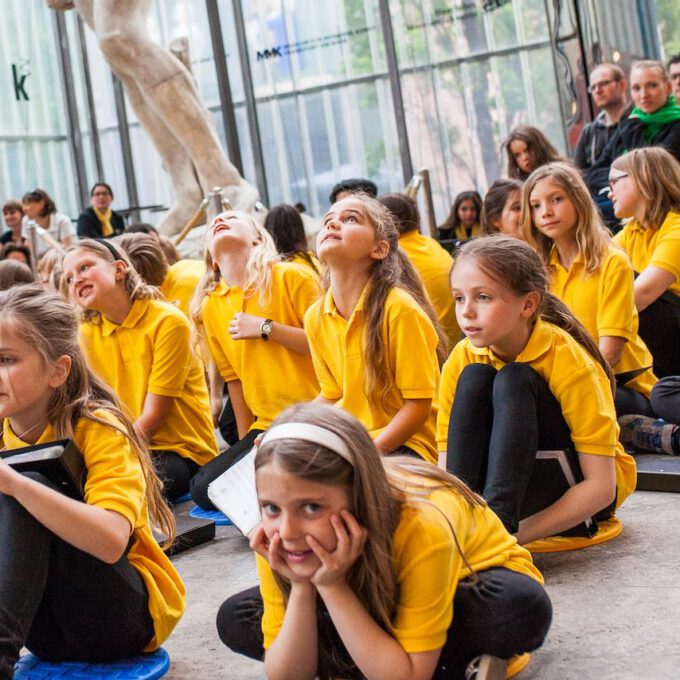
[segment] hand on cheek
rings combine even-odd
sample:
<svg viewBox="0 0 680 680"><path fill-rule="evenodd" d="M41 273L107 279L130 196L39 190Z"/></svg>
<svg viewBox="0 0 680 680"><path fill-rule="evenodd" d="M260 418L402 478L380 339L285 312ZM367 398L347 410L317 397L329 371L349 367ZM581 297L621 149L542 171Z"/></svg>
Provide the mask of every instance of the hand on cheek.
<svg viewBox="0 0 680 680"><path fill-rule="evenodd" d="M313 536L307 536L306 539L309 546L320 560L321 564L319 568L311 578L311 582L319 589L346 583L346 574L362 553L368 536L367 530L361 526L348 510L342 509L339 515L332 515L330 520L334 530L337 542L334 551L327 551Z"/></svg>

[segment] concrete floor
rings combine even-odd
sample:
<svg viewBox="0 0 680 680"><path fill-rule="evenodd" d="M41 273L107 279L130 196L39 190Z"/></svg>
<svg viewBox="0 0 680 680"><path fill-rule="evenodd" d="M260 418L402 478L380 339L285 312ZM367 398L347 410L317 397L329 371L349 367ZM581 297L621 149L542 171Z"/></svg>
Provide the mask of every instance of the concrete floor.
<svg viewBox="0 0 680 680"><path fill-rule="evenodd" d="M545 645L533 655L531 663L519 676L523 680L581 680L593 678L600 680L675 680L680 677L680 584L678 576L680 561L680 494L638 492L628 499L618 514L624 525L624 533L611 543L575 552L537 556L536 562L546 578L546 586L554 604L554 621ZM187 585L188 603L186 614L165 646L172 658L172 668L166 676L169 680L248 680L265 677L261 665L231 653L219 642L214 623L215 615L220 604L229 595L256 584L254 561L246 540L232 527L217 528L217 539L172 558Z"/></svg>

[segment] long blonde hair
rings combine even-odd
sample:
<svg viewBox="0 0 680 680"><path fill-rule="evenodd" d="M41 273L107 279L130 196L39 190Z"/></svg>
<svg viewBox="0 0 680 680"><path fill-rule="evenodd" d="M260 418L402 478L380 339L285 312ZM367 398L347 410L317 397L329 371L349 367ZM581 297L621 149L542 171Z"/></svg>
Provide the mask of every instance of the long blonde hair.
<svg viewBox="0 0 680 680"><path fill-rule="evenodd" d="M680 163L665 149L659 146L636 149L614 160L611 167L628 174L636 187L644 205L644 213L641 223L644 228L655 230L660 228L670 211L680 213Z"/></svg>
<svg viewBox="0 0 680 680"><path fill-rule="evenodd" d="M116 247L112 244L106 244L94 239L83 239L68 248L65 253L69 253L79 249L84 249L109 263L113 263L119 260L125 263L125 267L122 284L131 301L140 300L165 300L162 294L156 287L146 284L132 264L127 254L120 246ZM92 309L81 309L80 315L83 322L101 323L102 315L100 311ZM67 279L62 276L61 285L61 292L67 299L69 296ZM112 250L119 256L115 258Z"/></svg>
<svg viewBox="0 0 680 680"><path fill-rule="evenodd" d="M465 244L457 253L453 270L467 260L474 260L485 274L508 288L514 295L521 296L533 292L538 293L540 298L536 316L564 330L577 342L600 364L609 380L613 394L615 390L615 380L609 365L586 329L561 300L548 291L548 277L546 268L538 254L528 243L508 236L493 235L479 237Z"/></svg>
<svg viewBox="0 0 680 680"><path fill-rule="evenodd" d="M382 458L363 425L349 413L335 407L314 403L301 403L286 409L272 422L272 429L280 424L294 422L320 425L344 440L354 461L353 465L336 453L322 445L298 439L284 439L268 442L258 447L255 462L256 471L274 460L286 472L302 479L342 487L346 490L351 505L348 509L369 534L362 553L348 573L348 583L375 622L384 630L391 634L399 595L392 558L393 538L403 507L413 501L419 500L438 489L447 488L461 495L471 507L484 506L485 501L453 476L428 463L408 457ZM319 662L318 673L320 678L348 677L349 668L343 666L342 643L337 635L324 635L324 628L319 627ZM290 583L275 572L275 578L286 600L290 592ZM454 526L449 521L454 544L460 549Z"/></svg>
<svg viewBox="0 0 680 680"><path fill-rule="evenodd" d="M260 306L265 307L270 303L272 294L271 285L273 264L282 260L270 233L248 213L233 211L227 212L236 212L250 221L258 242L250 250L246 264L247 279L243 287L244 296L251 297L257 294ZM208 249L206 247L204 253L205 272L198 285L190 304L190 316L197 342L205 351L205 343L202 318L202 308L205 298L218 287L221 277L219 270ZM218 215L211 225L210 230L214 222L222 216Z"/></svg>
<svg viewBox="0 0 680 680"><path fill-rule="evenodd" d="M389 368L389 362L382 332L382 325L387 297L393 288L401 288L411 295L430 320L438 336L437 357L440 366L444 363L449 351L449 341L442 328L422 284L422 280L407 256L398 246L399 233L394 216L389 209L378 200L365 194L356 193L351 198L360 200L370 223L374 228L376 242L384 240L388 243L388 252L385 258L373 261L365 299L365 317L364 354L366 358L366 373L364 390L371 407L387 410L388 397L394 385L394 377ZM330 273L327 268L325 280L326 291L330 285Z"/></svg>
<svg viewBox="0 0 680 680"><path fill-rule="evenodd" d="M70 357L71 365L66 381L51 394L47 406L47 417L58 439L73 439L77 423L84 418L113 429L123 435L140 462L145 482L145 492L151 521L168 537L165 550L171 546L176 534L174 516L161 496L162 484L156 474L148 452L134 430L132 423L122 410L116 395L105 383L90 371L78 342L78 321L72 307L55 292L47 291L34 284L16 286L0 294L0 324L10 324L15 333L37 351L46 367L65 355ZM96 415L97 410L112 415L117 422L113 423Z"/></svg>
<svg viewBox="0 0 680 680"><path fill-rule="evenodd" d="M584 259L586 271L591 274L599 270L603 263L611 240L610 234L604 224L581 175L571 164L563 162L553 162L538 168L530 174L524 185L522 193L521 229L525 240L534 247L547 267L550 263L550 254L554 244L554 240L545 235L536 227L532 218L531 203L531 195L538 183L546 179L550 180L566 193L568 199L572 204L576 213L577 220L574 234L579 253Z"/></svg>

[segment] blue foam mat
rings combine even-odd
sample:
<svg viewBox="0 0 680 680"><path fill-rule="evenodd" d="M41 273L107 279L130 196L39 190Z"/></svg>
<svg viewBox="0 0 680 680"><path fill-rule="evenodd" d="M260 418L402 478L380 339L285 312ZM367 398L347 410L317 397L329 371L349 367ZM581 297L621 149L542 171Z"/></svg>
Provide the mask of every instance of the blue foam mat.
<svg viewBox="0 0 680 680"><path fill-rule="evenodd" d="M189 516L194 518L214 521L217 526L225 526L234 524L228 517L218 510L205 510L195 505L189 512Z"/></svg>
<svg viewBox="0 0 680 680"><path fill-rule="evenodd" d="M66 662L55 662L43 661L32 654L24 655L15 665L14 680L45 680L55 678L61 680L98 680L102 679L113 680L154 680L165 675L170 667L169 654L162 648L152 653L144 654L108 663Z"/></svg>
<svg viewBox="0 0 680 680"><path fill-rule="evenodd" d="M175 498L170 501L173 505L175 505L192 500L192 497L190 492L186 492L188 493L182 495Z"/></svg>

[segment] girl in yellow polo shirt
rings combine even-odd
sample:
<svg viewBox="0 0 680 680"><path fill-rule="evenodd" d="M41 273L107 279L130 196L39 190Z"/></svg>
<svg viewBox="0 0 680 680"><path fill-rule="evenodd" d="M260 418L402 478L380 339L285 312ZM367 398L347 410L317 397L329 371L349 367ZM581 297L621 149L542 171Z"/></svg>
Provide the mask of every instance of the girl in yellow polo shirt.
<svg viewBox="0 0 680 680"><path fill-rule="evenodd" d="M264 228L271 234L277 249L283 260L293 262L309 268L320 278L323 274L321 266L313 251L307 249L307 239L303 220L300 213L294 206L286 204L279 204L270 209L265 217Z"/></svg>
<svg viewBox="0 0 680 680"><path fill-rule="evenodd" d="M368 429L381 453L411 453L436 463L434 432L439 367L444 359L448 343L416 272L406 255L398 247L398 232L393 214L377 200L367 196L353 195L335 203L324 218L324 225L317 239L317 253L329 272L327 292L307 312L304 325L321 390L320 398L352 413Z"/></svg>
<svg viewBox="0 0 680 680"><path fill-rule="evenodd" d="M179 576L151 533L151 526L159 526L172 542L175 520L161 497L160 486L147 452L111 390L88 369L77 338L77 320L73 311L57 294L26 284L0 293L0 406L3 451L70 438L84 457L83 502L63 495L44 475L33 473L20 474L0 459L0 678L10 678L23 645L44 660L106 662L157 649L170 634L185 608L185 591Z"/></svg>
<svg viewBox="0 0 680 680"><path fill-rule="evenodd" d="M442 370L437 428L438 449L446 457L448 469L482 495L521 544L569 530L593 515L597 519L608 518L636 487L635 463L619 444L610 368L585 329L563 303L547 291L547 273L538 255L527 243L511 237L494 235L477 238L459 250L451 277L459 325L467 337L455 347ZM564 450L573 463L577 483L562 495L562 489L532 473L537 450ZM531 501L539 492L547 505L525 517L522 511L525 500Z"/></svg>
<svg viewBox="0 0 680 680"><path fill-rule="evenodd" d="M652 356L638 334L638 316L634 301L633 271L627 256L622 250L612 245L610 234L604 226L581 175L570 163L555 162L543 166L532 173L525 184L523 193L522 228L525 239L537 250L549 272L551 292L563 301L588 331L616 376L617 384L615 403L617 415L634 414L653 415L649 400L656 378L652 371Z"/></svg>
<svg viewBox="0 0 680 680"><path fill-rule="evenodd" d="M191 486L192 497L197 504L206 509L213 508L207 493L208 485L250 450L257 435L267 429L272 421L284 408L293 403L313 399L319 390L303 328L304 313L320 294L317 276L310 268L280 260L270 234L248 214L229 211L216 217L206 235L206 272L192 303L191 311L198 337L226 384L236 420L239 440L196 475Z"/></svg>
<svg viewBox="0 0 680 680"><path fill-rule="evenodd" d="M662 147L648 147L634 150L612 162L610 173L610 185L614 211L618 218L629 218L623 229L615 236L614 241L626 251L638 276L635 281L635 303L640 316L640 335L647 344L654 358L654 371L660 377L680 375L680 163Z"/></svg>
<svg viewBox="0 0 680 680"><path fill-rule="evenodd" d="M255 461L257 492L263 518L250 543L257 556L260 585L224 602L216 619L220 636L231 649L263 661L267 677L276 677L284 670L296 669L296 678L441 678L462 679L476 667L505 669L507 659L539 647L551 621L551 606L528 552L517 544L483 500L454 477L425 462L405 457L381 458L365 428L347 412L319 404L300 404L285 411L259 442Z"/></svg>
<svg viewBox="0 0 680 680"><path fill-rule="evenodd" d="M91 369L114 390L133 418L136 432L147 443L159 477L164 481L166 498L172 499L188 492L190 480L202 466L218 454L203 366L191 346L191 331L188 319L175 306L156 298L162 297L157 288L144 284L123 250L107 241L85 239L69 250L64 258L62 284L73 302L83 309L80 332L81 342Z"/></svg>

